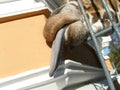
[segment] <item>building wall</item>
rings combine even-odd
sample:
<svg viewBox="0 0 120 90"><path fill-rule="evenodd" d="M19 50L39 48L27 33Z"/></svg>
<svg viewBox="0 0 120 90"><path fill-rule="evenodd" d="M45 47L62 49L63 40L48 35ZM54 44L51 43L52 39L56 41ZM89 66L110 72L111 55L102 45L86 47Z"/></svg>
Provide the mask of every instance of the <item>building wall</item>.
<svg viewBox="0 0 120 90"><path fill-rule="evenodd" d="M15 75L22 72L39 68L44 67L49 65L50 57L50 50L51 50L46 44L42 34L43 32L44 25L46 21L46 17L42 14L43 15L38 15L24 18L7 22L1 23L0 26L0 78L6 77L8 76Z"/></svg>

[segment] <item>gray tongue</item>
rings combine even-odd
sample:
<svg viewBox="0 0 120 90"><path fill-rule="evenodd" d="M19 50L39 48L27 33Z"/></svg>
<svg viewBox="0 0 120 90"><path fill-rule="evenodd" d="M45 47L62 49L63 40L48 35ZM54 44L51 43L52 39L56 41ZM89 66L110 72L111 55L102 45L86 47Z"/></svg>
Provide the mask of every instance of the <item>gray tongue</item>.
<svg viewBox="0 0 120 90"><path fill-rule="evenodd" d="M52 52L50 66L50 70L49 75L52 76L53 76L60 63L60 60L62 49L64 42L64 33L65 29L63 28L60 30L59 30L54 41L52 45Z"/></svg>

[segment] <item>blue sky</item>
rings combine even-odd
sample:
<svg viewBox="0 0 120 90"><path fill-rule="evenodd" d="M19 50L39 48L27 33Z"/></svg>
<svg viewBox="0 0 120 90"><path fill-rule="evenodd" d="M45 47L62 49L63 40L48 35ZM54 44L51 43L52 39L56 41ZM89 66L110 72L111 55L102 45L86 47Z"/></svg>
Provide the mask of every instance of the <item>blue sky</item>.
<svg viewBox="0 0 120 90"><path fill-rule="evenodd" d="M104 54L105 56L109 54L110 52L110 48L108 47L107 46L104 50Z"/></svg>
<svg viewBox="0 0 120 90"><path fill-rule="evenodd" d="M116 33L114 33L110 36L113 38L115 46L116 45L117 45L119 41L118 40ZM104 55L108 55L110 52L110 48L108 47L107 46L104 50ZM120 31L120 26L119 29Z"/></svg>

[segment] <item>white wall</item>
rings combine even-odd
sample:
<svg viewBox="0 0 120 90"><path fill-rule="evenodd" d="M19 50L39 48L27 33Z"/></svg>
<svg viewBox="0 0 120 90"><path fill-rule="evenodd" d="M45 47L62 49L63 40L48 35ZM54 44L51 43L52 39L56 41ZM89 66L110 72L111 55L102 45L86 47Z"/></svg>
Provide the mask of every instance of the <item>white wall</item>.
<svg viewBox="0 0 120 90"><path fill-rule="evenodd" d="M16 0L0 0L0 3L5 3L14 1L18 1Z"/></svg>
<svg viewBox="0 0 120 90"><path fill-rule="evenodd" d="M1 2L5 1L3 0L0 0L0 13L0 17L4 17L9 16L16 14L27 12L42 9L40 8L45 8L45 4L41 2L38 2L38 3L33 0L15 0L17 1L13 0L16 2L2 3ZM5 0L6 1L11 1L9 0Z"/></svg>

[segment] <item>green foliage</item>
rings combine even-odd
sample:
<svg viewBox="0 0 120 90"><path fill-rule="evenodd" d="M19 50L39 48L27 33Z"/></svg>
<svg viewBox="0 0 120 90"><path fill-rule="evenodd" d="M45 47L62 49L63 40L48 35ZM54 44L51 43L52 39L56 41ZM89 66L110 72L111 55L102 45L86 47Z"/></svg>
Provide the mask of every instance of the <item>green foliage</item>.
<svg viewBox="0 0 120 90"><path fill-rule="evenodd" d="M114 63L116 68L117 68L118 72L120 72L120 47L117 47L117 46L113 44L113 43L112 41L110 45L111 51L109 54L111 62L113 62Z"/></svg>

